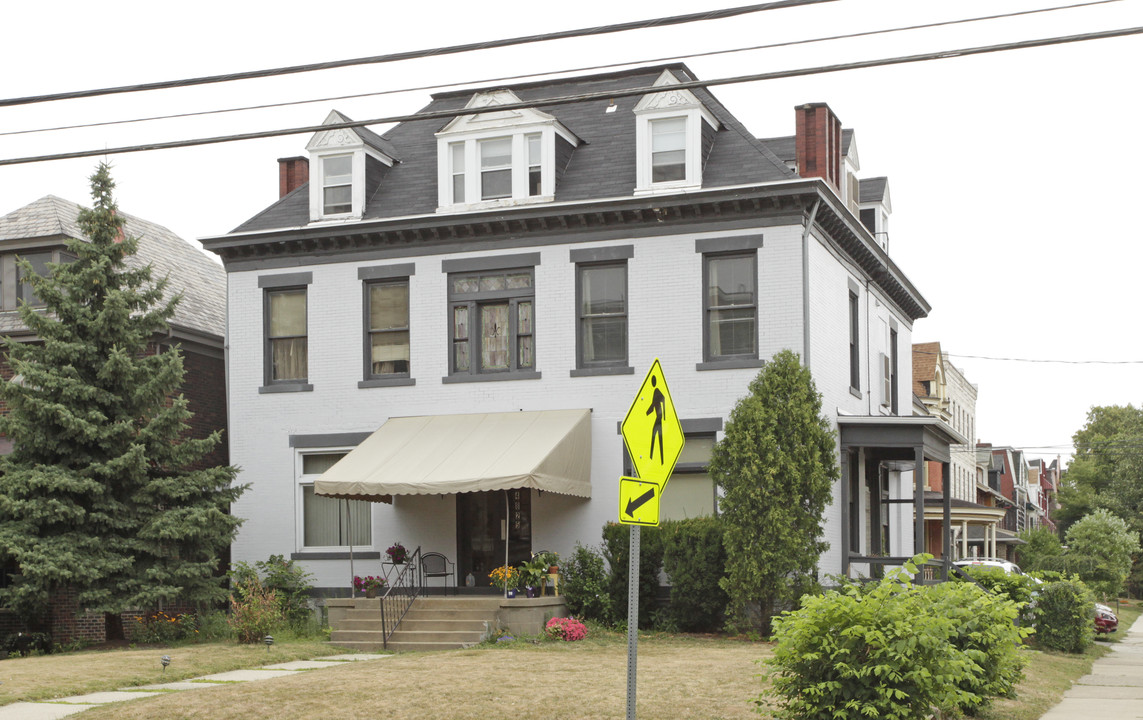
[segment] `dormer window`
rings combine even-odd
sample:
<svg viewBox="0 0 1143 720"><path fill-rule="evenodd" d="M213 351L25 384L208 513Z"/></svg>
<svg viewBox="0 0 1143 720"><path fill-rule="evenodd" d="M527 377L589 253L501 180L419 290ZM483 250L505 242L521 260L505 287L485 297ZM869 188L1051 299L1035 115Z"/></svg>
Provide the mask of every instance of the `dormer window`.
<svg viewBox="0 0 1143 720"><path fill-rule="evenodd" d="M323 215L329 215L343 214L352 212L352 155L340 155L322 158L323 198Z"/></svg>
<svg viewBox="0 0 1143 720"><path fill-rule="evenodd" d="M635 107L637 157L636 194L642 194L702 187L702 161L712 148L719 123L694 94L687 90L668 90L644 96ZM668 86L678 84L679 80L669 71L664 71L656 81L654 86Z"/></svg>
<svg viewBox="0 0 1143 720"><path fill-rule="evenodd" d="M317 173L310 183L310 221L359 219L365 215L368 189L371 194L382 182L387 170L397 162L393 148L386 140L364 128L336 128L316 133L307 145L310 156L309 167L317 169ZM333 110L324 121L325 125L350 122L348 118Z"/></svg>
<svg viewBox="0 0 1143 720"><path fill-rule="evenodd" d="M566 159L580 141L552 116L536 110L498 111L492 110L455 119L438 133L439 210L478 209L525 202L553 201L558 178L556 155ZM475 96L469 103L469 107L493 108L497 105L521 102L511 91L502 90Z"/></svg>

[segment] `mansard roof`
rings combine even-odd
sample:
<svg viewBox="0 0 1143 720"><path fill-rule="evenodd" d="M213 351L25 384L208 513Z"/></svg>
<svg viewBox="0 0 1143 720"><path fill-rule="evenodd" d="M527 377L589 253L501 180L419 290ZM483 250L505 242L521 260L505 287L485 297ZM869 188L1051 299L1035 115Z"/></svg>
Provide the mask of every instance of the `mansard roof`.
<svg viewBox="0 0 1143 720"><path fill-rule="evenodd" d="M696 79L684 65L676 64L591 76L513 85L507 88L525 102L540 101L536 109L553 116L582 141L571 156L555 192L555 202L572 202L633 196L636 184L636 154L634 108L640 101L640 95L545 106L543 100L575 95L651 87L666 68L683 82ZM369 220L435 213L437 209L437 133L450 123L449 118L401 122L379 137L391 145L401 162L390 170L385 181L367 202L362 220ZM739 123L711 93L700 88L690 90L722 125L702 171L704 189L791 179L797 176ZM310 221L307 191L290 194L235 229L236 233L304 226ZM464 110L474 95L502 88L438 92L420 112ZM617 110L605 112L613 102Z"/></svg>
<svg viewBox="0 0 1143 720"><path fill-rule="evenodd" d="M127 264L137 267L152 265L153 278L169 277L167 296L180 292L183 296L170 323L173 328L181 328L206 337L196 339L213 344L220 344L225 333L226 278L224 269L210 257L165 227L120 211L118 215L124 219L124 233L139 239L137 254L126 259ZM27 248L61 246L67 238L86 239L78 224L79 205L55 196L49 195L0 218L0 252L9 247ZM27 330L15 311L0 312L0 333L11 334Z"/></svg>

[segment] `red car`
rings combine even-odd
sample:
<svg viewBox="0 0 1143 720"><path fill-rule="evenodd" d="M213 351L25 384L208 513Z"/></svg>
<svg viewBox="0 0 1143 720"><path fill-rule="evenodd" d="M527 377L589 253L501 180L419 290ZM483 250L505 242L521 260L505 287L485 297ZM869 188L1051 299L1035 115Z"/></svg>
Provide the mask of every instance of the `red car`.
<svg viewBox="0 0 1143 720"><path fill-rule="evenodd" d="M1107 605L1095 603L1095 629L1097 633L1107 633L1116 632L1118 627L1118 618L1112 609Z"/></svg>

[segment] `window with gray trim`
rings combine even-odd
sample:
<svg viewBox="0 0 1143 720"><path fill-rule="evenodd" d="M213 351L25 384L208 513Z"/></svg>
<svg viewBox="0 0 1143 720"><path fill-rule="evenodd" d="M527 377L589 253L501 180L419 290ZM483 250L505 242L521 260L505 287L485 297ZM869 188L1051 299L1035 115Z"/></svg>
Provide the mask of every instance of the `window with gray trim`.
<svg viewBox="0 0 1143 720"><path fill-rule="evenodd" d="M673 472L660 500L660 520L679 520L717 515L717 493L715 484L709 473L709 463L716 440L715 433L687 432L684 445Z"/></svg>
<svg viewBox="0 0 1143 720"><path fill-rule="evenodd" d="M704 356L707 361L742 358L758 358L757 332L758 323L757 308L757 251L744 253L704 254Z"/></svg>
<svg viewBox="0 0 1143 720"><path fill-rule="evenodd" d="M346 500L314 494L314 481L345 456L345 452L331 453L309 453L301 455L301 469L298 480L299 504L300 545L302 549L356 547L368 547L372 546L371 529L371 502L355 500Z"/></svg>
<svg viewBox="0 0 1143 720"><path fill-rule="evenodd" d="M532 267L511 269L493 269L475 272L458 272L449 274L450 352L450 374L455 376L535 371L534 312L535 308L534 271Z"/></svg>
<svg viewBox="0 0 1143 720"><path fill-rule="evenodd" d="M305 382L308 376L307 291L306 287L265 289L265 329L266 384Z"/></svg>
<svg viewBox="0 0 1143 720"><path fill-rule="evenodd" d="M848 295L849 321L849 354L850 376L850 388L856 391L860 391L860 357L859 334L860 330L859 319L859 297L851 290Z"/></svg>
<svg viewBox="0 0 1143 720"><path fill-rule="evenodd" d="M625 260L614 262L577 264L577 332L578 368L622 367L627 365L627 264Z"/></svg>
<svg viewBox="0 0 1143 720"><path fill-rule="evenodd" d="M365 354L365 380L410 377L409 284L408 278L399 278L364 282Z"/></svg>

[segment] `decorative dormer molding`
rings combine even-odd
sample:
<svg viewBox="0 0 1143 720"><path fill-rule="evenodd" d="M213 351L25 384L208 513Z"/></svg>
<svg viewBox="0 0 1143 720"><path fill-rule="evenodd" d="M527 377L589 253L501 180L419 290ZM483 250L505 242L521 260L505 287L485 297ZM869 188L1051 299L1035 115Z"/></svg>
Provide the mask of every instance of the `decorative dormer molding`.
<svg viewBox="0 0 1143 720"><path fill-rule="evenodd" d="M317 222L331 220L359 219L363 216L369 190L375 188L380 181L385 169L398 162L391 147L379 136L362 128L335 128L316 132L306 146L310 159L309 193L310 221ZM334 109L323 121L323 125L351 122L349 118Z"/></svg>
<svg viewBox="0 0 1143 720"><path fill-rule="evenodd" d="M676 88L643 96L635 106L637 154L636 195L702 188L702 161L713 144L714 134L720 127L720 123L692 91ZM681 82L668 70L664 70L654 83L654 87L668 87Z"/></svg>
<svg viewBox="0 0 1143 720"><path fill-rule="evenodd" d="M555 158L568 155L582 141L554 116L534 108L495 110L496 106L522 102L512 90L501 89L474 94L465 109L489 110L454 118L436 134L438 145L438 212L479 209L553 200L560 170Z"/></svg>

